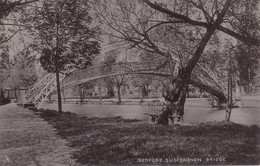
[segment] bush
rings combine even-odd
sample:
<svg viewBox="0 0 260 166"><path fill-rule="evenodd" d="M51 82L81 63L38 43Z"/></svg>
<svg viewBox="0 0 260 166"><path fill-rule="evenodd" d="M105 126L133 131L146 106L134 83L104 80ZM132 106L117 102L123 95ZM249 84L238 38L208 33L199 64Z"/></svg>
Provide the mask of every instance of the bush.
<svg viewBox="0 0 260 166"><path fill-rule="evenodd" d="M10 99L6 98L0 98L0 105L4 105L10 103L12 101Z"/></svg>
<svg viewBox="0 0 260 166"><path fill-rule="evenodd" d="M10 99L6 98L5 99L4 93L2 89L0 89L0 105L4 105L9 103L12 101Z"/></svg>

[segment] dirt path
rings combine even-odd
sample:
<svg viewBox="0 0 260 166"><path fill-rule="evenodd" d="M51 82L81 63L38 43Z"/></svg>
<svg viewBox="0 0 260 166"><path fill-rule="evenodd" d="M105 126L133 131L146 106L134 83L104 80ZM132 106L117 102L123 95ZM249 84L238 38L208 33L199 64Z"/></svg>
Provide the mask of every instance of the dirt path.
<svg viewBox="0 0 260 166"><path fill-rule="evenodd" d="M14 104L8 104L10 105L0 106L0 165L7 166L68 166L78 166L73 159L70 158L70 155L73 150L66 146L66 141L57 136L52 126L51 126L29 110L18 107Z"/></svg>

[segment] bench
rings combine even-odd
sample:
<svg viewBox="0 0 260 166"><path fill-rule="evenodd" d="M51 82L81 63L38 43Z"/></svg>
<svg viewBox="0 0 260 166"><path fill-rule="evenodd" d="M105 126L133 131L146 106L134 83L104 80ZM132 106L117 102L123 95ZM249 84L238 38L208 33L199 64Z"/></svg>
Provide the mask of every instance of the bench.
<svg viewBox="0 0 260 166"><path fill-rule="evenodd" d="M168 115L168 119L170 119L172 123L173 126L174 122L175 117L177 119L181 119L181 117L183 121L183 117L174 115L170 115L169 117Z"/></svg>
<svg viewBox="0 0 260 166"><path fill-rule="evenodd" d="M151 122L157 122L159 115L160 114L153 114L145 113L146 116L147 114L150 118ZM174 119L176 118L180 119L178 118L182 118L183 121L183 117L174 115L169 115L168 118L172 123L173 125L174 123Z"/></svg>
<svg viewBox="0 0 260 166"><path fill-rule="evenodd" d="M158 114L150 114L146 113L144 114L150 116L151 123L152 122L156 122L159 116Z"/></svg>

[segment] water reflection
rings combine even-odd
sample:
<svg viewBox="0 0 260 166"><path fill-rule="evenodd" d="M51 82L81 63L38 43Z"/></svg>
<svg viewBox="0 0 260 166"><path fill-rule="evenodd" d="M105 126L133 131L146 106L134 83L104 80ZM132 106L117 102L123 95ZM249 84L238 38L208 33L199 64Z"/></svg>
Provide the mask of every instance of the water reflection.
<svg viewBox="0 0 260 166"><path fill-rule="evenodd" d="M151 106L129 105L91 105L69 104L63 104L63 110L72 112L90 117L103 117L120 116L126 119L132 119L149 120L145 113L157 113L161 108L161 106ZM226 112L223 108L223 110L219 110L215 108L211 108L210 106L204 106L198 107L186 106L185 109L184 119L184 123L199 123L213 121L224 121ZM249 125L256 125L260 126L259 117L260 119L260 108L235 108L237 109L232 109L231 120L237 123ZM51 109L57 109L57 104L45 104L41 107Z"/></svg>

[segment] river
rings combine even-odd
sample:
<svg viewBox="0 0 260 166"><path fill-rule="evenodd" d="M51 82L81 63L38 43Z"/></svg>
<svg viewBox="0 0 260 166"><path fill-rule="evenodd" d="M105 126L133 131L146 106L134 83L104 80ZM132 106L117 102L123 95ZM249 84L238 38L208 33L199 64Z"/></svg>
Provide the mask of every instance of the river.
<svg viewBox="0 0 260 166"><path fill-rule="evenodd" d="M88 117L105 117L120 116L126 119L137 119L147 121L150 119L145 113L157 113L163 106L152 106L130 105L98 105L82 104L84 105L78 104L63 104L63 110L72 112L77 114L84 115ZM226 112L225 109L220 110L216 108L211 108L210 105L203 105L199 106L199 105L196 106L188 104L185 106L185 110L184 119L183 123L201 123L213 121L221 121L225 120L225 116ZM231 115L231 121L242 124L249 125L256 125L260 126L260 108L233 108ZM50 109L57 109L57 104L43 104L41 108Z"/></svg>

